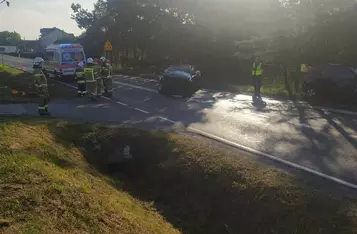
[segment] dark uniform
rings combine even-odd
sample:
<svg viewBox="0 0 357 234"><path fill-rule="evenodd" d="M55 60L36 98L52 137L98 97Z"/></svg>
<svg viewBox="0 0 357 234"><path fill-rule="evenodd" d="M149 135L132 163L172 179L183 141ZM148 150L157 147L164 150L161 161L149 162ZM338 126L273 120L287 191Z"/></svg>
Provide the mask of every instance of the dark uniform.
<svg viewBox="0 0 357 234"><path fill-rule="evenodd" d="M43 72L42 72L41 68L35 68L34 71L34 84L36 88L37 93L39 98L38 103L39 107L38 111L40 115L46 115L50 114L48 111L48 104L50 99L48 89L47 83L47 79Z"/></svg>
<svg viewBox="0 0 357 234"><path fill-rule="evenodd" d="M87 92L89 99L93 101L97 100L97 94L98 96L97 89L97 80L98 74L93 64L87 64L85 68L84 69L84 73L86 81Z"/></svg>
<svg viewBox="0 0 357 234"><path fill-rule="evenodd" d="M83 96L87 95L86 86L86 79L83 67L78 65L76 69L76 79L78 91L77 91L79 96Z"/></svg>
<svg viewBox="0 0 357 234"><path fill-rule="evenodd" d="M102 65L101 70L101 74L103 81L103 83L104 95L110 97L112 96L113 87L112 86L112 66L107 62L103 62Z"/></svg>

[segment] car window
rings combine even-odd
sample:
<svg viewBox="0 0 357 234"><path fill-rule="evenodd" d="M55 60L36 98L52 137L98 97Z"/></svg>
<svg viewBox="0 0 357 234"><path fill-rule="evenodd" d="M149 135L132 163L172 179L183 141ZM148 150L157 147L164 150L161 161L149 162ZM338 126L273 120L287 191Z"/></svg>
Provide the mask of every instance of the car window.
<svg viewBox="0 0 357 234"><path fill-rule="evenodd" d="M338 66L328 66L324 68L323 72L323 76L328 79L334 80L334 81L338 82L338 81L355 79L355 75L348 67Z"/></svg>
<svg viewBox="0 0 357 234"><path fill-rule="evenodd" d="M167 70L166 68L166 72L175 71L181 71L191 74L195 73L194 72L194 68L191 66L173 66L169 67Z"/></svg>

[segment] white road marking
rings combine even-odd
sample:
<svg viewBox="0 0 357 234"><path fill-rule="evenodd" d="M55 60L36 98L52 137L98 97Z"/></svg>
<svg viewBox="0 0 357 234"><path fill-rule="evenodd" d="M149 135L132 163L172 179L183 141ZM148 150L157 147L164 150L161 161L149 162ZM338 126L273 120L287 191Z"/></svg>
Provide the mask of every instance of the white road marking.
<svg viewBox="0 0 357 234"><path fill-rule="evenodd" d="M79 89L77 87L63 82L53 79L52 80L54 81L61 84L69 87L75 89Z"/></svg>
<svg viewBox="0 0 357 234"><path fill-rule="evenodd" d="M165 121L167 121L175 124L176 122L167 118L160 116L159 117L159 118Z"/></svg>
<svg viewBox="0 0 357 234"><path fill-rule="evenodd" d="M142 83L144 84L152 82L154 82L154 80L144 80Z"/></svg>
<svg viewBox="0 0 357 234"><path fill-rule="evenodd" d="M197 128L188 127L189 132L190 131L201 135L221 142L232 146L239 149L255 154L259 156L265 157L269 159L300 170L306 172L310 173L328 180L350 188L357 189L357 185L343 180L323 173L309 168L277 157L270 154L259 151L249 147L245 146L239 144L228 140L206 132L201 130L195 129Z"/></svg>
<svg viewBox="0 0 357 234"><path fill-rule="evenodd" d="M150 113L146 111L139 108L133 108L136 110L143 113L148 114Z"/></svg>
<svg viewBox="0 0 357 234"><path fill-rule="evenodd" d="M111 101L113 99L103 96L100 97L103 98L103 99Z"/></svg>
<svg viewBox="0 0 357 234"><path fill-rule="evenodd" d="M146 102L152 99L152 97L147 97L149 98L144 99L144 102Z"/></svg>
<svg viewBox="0 0 357 234"><path fill-rule="evenodd" d="M154 93L156 93L158 92L154 89L147 88L140 86L129 84L116 81L113 82L113 83L122 85L123 86L127 86L133 88L142 90Z"/></svg>
<svg viewBox="0 0 357 234"><path fill-rule="evenodd" d="M264 118L269 118L271 117L258 113L252 112L251 114Z"/></svg>
<svg viewBox="0 0 357 234"><path fill-rule="evenodd" d="M117 101L116 103L120 105L127 106L128 106L128 104Z"/></svg>

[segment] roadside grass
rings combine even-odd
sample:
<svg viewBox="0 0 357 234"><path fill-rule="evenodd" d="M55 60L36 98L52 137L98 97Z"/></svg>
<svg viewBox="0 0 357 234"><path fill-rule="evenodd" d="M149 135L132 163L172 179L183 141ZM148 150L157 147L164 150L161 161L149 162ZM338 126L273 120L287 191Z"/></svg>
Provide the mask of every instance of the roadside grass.
<svg viewBox="0 0 357 234"><path fill-rule="evenodd" d="M31 73L24 72L20 70L6 65L0 64L0 104L19 103L28 103L37 102L37 97L36 90L34 86L34 81ZM76 93L75 91L56 82L51 80L48 80L49 91L52 98L63 98L68 99L76 97Z"/></svg>
<svg viewBox="0 0 357 234"><path fill-rule="evenodd" d="M166 233L179 233L148 203L139 201L124 191L113 187L114 180L104 176L87 163L80 147L76 147L69 136L69 141L57 142L57 135L52 131L57 125L61 126L64 122L55 120L51 121L32 119L24 121L9 121L9 119L2 119L0 125L0 223L0 233L19 233ZM81 135L74 129L66 129L70 136Z"/></svg>
<svg viewBox="0 0 357 234"><path fill-rule="evenodd" d="M356 199L344 189L334 185L330 186L331 192L313 182L255 162L243 153L217 147L200 138L136 129L126 126L115 126L51 119L23 118L3 118L0 122L0 221L1 231L5 233L20 233L26 230L30 233L79 233L83 232L96 233L236 233L357 233ZM123 153L126 146L130 146L131 159L126 159Z"/></svg>

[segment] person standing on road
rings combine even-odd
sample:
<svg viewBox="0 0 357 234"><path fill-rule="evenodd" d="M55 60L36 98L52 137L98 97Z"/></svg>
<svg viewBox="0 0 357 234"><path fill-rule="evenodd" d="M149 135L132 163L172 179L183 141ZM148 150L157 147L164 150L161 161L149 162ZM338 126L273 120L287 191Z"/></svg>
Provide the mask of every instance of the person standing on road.
<svg viewBox="0 0 357 234"><path fill-rule="evenodd" d="M97 80L96 78L98 75L94 65L94 62L92 58L88 58L87 60L87 64L84 69L84 73L86 81L86 85L89 99L92 101L96 101L97 99Z"/></svg>
<svg viewBox="0 0 357 234"><path fill-rule="evenodd" d="M301 85L305 76L309 71L311 68L312 67L308 64L304 63L299 65L297 70L294 82L294 89L296 93L300 92Z"/></svg>
<svg viewBox="0 0 357 234"><path fill-rule="evenodd" d="M101 75L101 67L100 60L96 59L94 60L93 61L93 65L95 77L95 79L97 87L97 93L96 98L98 99L102 94L103 85L103 81Z"/></svg>
<svg viewBox="0 0 357 234"><path fill-rule="evenodd" d="M112 86L112 77L111 75L112 71L112 67L108 60L103 57L101 59L101 74L103 81L103 82L104 95L111 98L113 89Z"/></svg>
<svg viewBox="0 0 357 234"><path fill-rule="evenodd" d="M261 79L263 72L263 64L259 58L257 56L253 64L252 74L252 78L254 90L253 98L253 102L260 101L261 101Z"/></svg>
<svg viewBox="0 0 357 234"><path fill-rule="evenodd" d="M84 64L82 60L81 62L79 62L76 68L76 79L78 91L78 96L85 96L87 95L86 86L86 82L84 70Z"/></svg>
<svg viewBox="0 0 357 234"><path fill-rule="evenodd" d="M38 59L37 60L35 59L33 67L34 71L33 76L34 74L34 85L39 98L38 103L38 111L41 116L44 115L49 115L50 113L48 110L48 106L50 98L49 95L47 83L47 79L45 75L42 71L43 66L43 62Z"/></svg>

